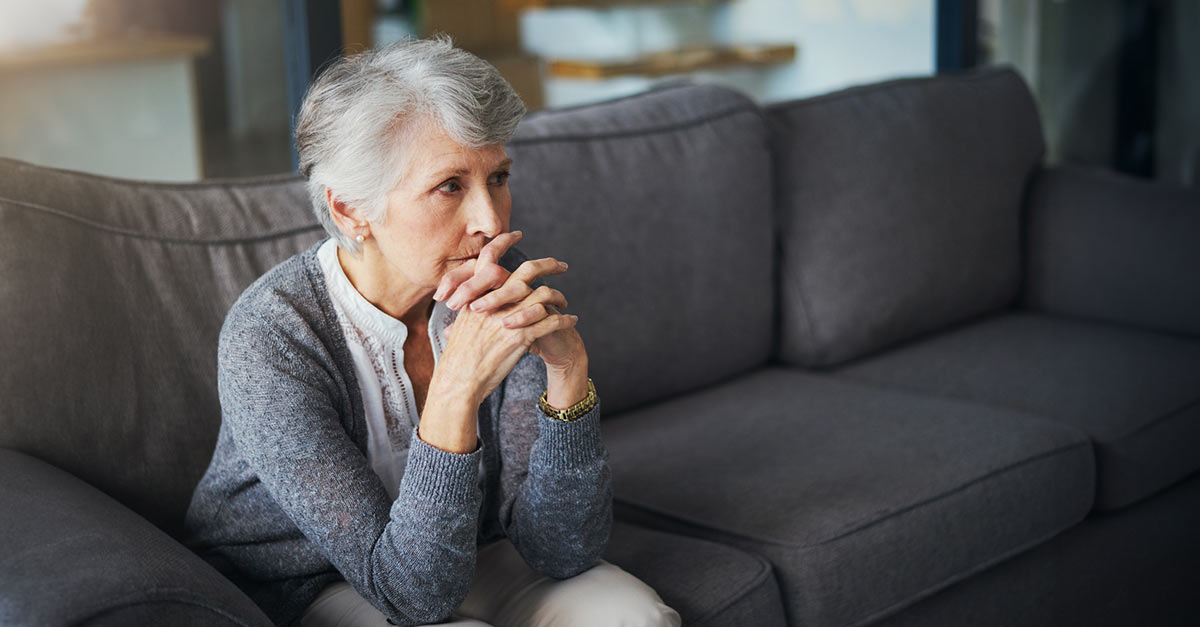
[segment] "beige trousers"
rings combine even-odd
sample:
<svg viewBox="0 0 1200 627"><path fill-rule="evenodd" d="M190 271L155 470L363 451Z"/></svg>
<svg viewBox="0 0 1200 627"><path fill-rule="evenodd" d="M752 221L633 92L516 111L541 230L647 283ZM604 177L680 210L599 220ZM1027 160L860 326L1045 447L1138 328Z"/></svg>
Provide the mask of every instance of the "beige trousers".
<svg viewBox="0 0 1200 627"><path fill-rule="evenodd" d="M509 540L501 540L480 549L473 583L466 598L444 625L459 627L660 627L679 627L681 621L677 612L664 604L655 591L635 577L615 565L602 561L591 569L569 579L557 580L539 574L529 568ZM301 627L389 627L386 617L345 582L341 581L326 587L307 610L301 621Z"/></svg>

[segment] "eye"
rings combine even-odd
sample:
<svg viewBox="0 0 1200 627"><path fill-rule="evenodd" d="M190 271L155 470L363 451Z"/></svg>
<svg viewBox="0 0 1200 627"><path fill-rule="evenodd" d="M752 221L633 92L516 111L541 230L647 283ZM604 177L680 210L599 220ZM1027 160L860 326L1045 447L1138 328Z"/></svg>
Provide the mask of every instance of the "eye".
<svg viewBox="0 0 1200 627"><path fill-rule="evenodd" d="M452 193L456 192L461 189L461 187L456 180L450 180L445 182L435 189L438 191L446 193Z"/></svg>
<svg viewBox="0 0 1200 627"><path fill-rule="evenodd" d="M489 179L489 184L496 186L502 186L506 184L506 182L510 175L509 171L504 171L493 174Z"/></svg>

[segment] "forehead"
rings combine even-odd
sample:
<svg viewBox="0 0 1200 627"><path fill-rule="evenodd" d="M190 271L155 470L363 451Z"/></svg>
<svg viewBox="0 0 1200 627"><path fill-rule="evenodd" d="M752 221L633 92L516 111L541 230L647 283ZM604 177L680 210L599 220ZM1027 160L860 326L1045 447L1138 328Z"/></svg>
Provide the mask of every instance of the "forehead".
<svg viewBox="0 0 1200 627"><path fill-rule="evenodd" d="M404 179L434 177L448 172L481 170L489 171L500 165L507 157L503 144L494 144L478 148L466 146L457 142L436 123L423 122L406 129L399 164Z"/></svg>

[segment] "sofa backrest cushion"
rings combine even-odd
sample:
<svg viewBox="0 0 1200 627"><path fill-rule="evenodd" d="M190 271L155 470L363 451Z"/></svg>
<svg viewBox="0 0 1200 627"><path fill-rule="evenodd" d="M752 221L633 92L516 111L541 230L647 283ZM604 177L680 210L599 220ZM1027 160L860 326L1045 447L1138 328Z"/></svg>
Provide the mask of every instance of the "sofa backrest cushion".
<svg viewBox="0 0 1200 627"><path fill-rule="evenodd" d="M781 242L781 359L787 363L813 367L829 366L1014 303L1021 279L1020 216L1024 189L1044 150L1036 104L1021 78L1013 70L993 68L966 74L895 80L768 107L775 155L777 200Z"/></svg>
<svg viewBox="0 0 1200 627"><path fill-rule="evenodd" d="M138 183L49 169L0 158L0 340L7 362L0 372L0 445L39 457L91 483L170 532L177 532L195 485L210 461L221 417L216 391L216 340L227 310L245 287L266 270L325 236L312 214L300 178L291 176L189 185Z"/></svg>
<svg viewBox="0 0 1200 627"><path fill-rule="evenodd" d="M525 232L520 248L531 257L554 256L571 264L567 273L546 282L562 290L580 319L579 329L589 349L590 365L607 414L697 388L766 363L772 349L773 277L771 167L765 124L759 108L742 94L717 86L677 85L620 100L533 115L524 120L507 148L512 159L513 226Z"/></svg>

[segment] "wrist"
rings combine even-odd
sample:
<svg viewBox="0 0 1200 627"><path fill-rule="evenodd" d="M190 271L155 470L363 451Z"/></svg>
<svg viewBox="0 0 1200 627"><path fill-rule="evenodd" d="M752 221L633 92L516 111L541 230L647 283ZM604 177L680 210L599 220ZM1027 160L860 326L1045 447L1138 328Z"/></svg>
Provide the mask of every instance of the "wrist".
<svg viewBox="0 0 1200 627"><path fill-rule="evenodd" d="M455 377L445 376L445 370L435 369L428 388L426 406L435 402L441 405L458 409L477 409L487 395L480 392L480 386L468 380L461 380Z"/></svg>
<svg viewBox="0 0 1200 627"><path fill-rule="evenodd" d="M581 359L574 360L568 366L547 366L547 402L556 409L565 409L583 400L588 395L588 368L586 356Z"/></svg>
<svg viewBox="0 0 1200 627"><path fill-rule="evenodd" d="M422 410L418 427L418 437L427 444L444 451L459 454L468 454L478 449L477 426L477 405L473 405L469 402L457 399L437 399L430 397Z"/></svg>

